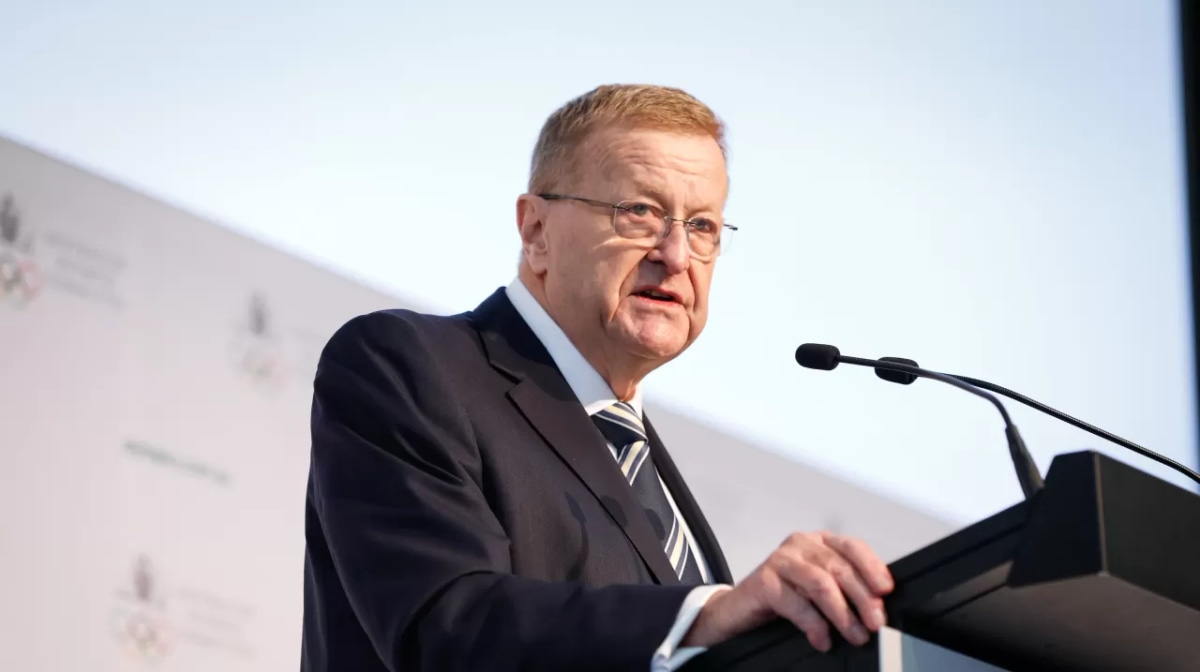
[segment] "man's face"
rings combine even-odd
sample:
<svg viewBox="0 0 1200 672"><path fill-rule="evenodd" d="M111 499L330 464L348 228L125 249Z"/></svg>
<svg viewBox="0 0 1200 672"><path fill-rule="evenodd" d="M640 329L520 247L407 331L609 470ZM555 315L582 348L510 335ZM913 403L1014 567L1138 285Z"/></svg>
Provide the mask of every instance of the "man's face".
<svg viewBox="0 0 1200 672"><path fill-rule="evenodd" d="M613 230L613 209L569 200L541 201L534 210L542 220L540 247L526 239L526 256L537 273L544 273L544 289L548 312L590 360L599 356L608 366L623 365L632 356L654 367L678 355L698 337L706 322L709 290L715 259L699 261L690 252L684 227L675 221L663 239L638 240L619 237ZM597 133L584 146L578 176L557 193L613 203L635 201L658 207L668 215L680 219L705 218L720 222L727 193L726 164L719 145L711 137L651 130L613 129Z"/></svg>

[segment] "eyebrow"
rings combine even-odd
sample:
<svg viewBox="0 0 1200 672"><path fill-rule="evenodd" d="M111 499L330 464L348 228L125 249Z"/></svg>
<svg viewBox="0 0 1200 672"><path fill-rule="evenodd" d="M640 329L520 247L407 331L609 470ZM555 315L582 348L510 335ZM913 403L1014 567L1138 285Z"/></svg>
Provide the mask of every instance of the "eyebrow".
<svg viewBox="0 0 1200 672"><path fill-rule="evenodd" d="M661 203L665 203L664 191L657 186L649 182L634 180L633 185L636 192L640 195L644 195L656 199Z"/></svg>
<svg viewBox="0 0 1200 672"><path fill-rule="evenodd" d="M665 210L666 197L664 199L664 193L660 188L649 182L637 180L632 180L633 187L637 191L639 195L644 195L658 201ZM701 207L694 211L696 213L708 213L706 214L691 214L687 216L689 219L696 218L706 219L717 221L724 219L722 213L717 209L706 207Z"/></svg>

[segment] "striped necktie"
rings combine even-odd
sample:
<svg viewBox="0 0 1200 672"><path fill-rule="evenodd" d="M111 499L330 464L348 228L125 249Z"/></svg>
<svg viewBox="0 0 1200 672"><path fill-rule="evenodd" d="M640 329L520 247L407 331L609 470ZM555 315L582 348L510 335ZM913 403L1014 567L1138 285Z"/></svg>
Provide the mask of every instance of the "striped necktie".
<svg viewBox="0 0 1200 672"><path fill-rule="evenodd" d="M652 526L679 580L686 584L700 584L704 582L682 525L668 501L652 459L645 429L640 415L627 403L617 402L591 416L601 432L617 449L620 468L633 489L638 500L644 508Z"/></svg>

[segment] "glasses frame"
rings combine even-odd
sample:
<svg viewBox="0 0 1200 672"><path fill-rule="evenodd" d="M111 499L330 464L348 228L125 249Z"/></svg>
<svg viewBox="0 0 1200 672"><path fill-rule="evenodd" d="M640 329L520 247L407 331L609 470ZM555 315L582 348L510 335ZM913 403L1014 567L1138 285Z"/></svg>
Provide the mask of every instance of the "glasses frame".
<svg viewBox="0 0 1200 672"><path fill-rule="evenodd" d="M698 219L694 218L683 219L673 217L664 212L662 219L664 223L663 231L655 241L656 245L666 238L670 233L675 223L679 223L683 226L689 251L694 258L703 261L714 259L722 254L723 248L724 231L727 229L732 232L740 230L737 226L721 222L721 231L717 237L716 245L711 255L701 255L692 247L690 235L692 231L697 225ZM619 211L629 212L632 205L638 204L656 207L650 204L632 200L613 203L579 196L550 193L538 193L538 197L548 201L574 201L597 207L611 208L613 212L610 221L611 228L616 232L616 216Z"/></svg>

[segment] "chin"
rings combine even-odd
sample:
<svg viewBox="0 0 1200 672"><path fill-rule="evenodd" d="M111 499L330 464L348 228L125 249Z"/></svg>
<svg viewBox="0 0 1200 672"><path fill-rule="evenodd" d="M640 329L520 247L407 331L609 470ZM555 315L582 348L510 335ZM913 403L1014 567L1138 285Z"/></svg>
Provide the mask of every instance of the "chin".
<svg viewBox="0 0 1200 672"><path fill-rule="evenodd" d="M688 333L675 329L659 329L642 329L629 334L628 342L630 351L637 355L650 359L665 360L673 358L682 352L688 345Z"/></svg>

